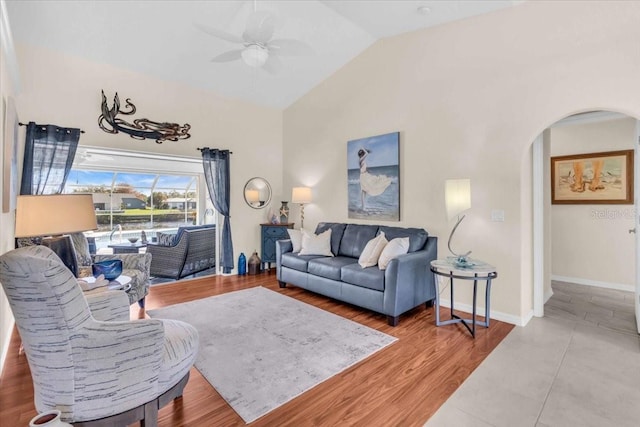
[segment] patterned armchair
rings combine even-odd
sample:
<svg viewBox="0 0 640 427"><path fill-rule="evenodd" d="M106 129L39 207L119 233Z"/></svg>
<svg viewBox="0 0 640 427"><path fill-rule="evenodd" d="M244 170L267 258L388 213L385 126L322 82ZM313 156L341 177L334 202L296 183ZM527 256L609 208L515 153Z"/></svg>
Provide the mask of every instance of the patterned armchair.
<svg viewBox="0 0 640 427"><path fill-rule="evenodd" d="M74 246L79 267L90 267L93 262L115 259L122 259L123 267L123 274L132 278L131 285L131 289L128 293L130 305L137 301L140 307L144 308L144 300L149 291L150 282L151 254L119 254L91 255L87 238L83 233L72 233L71 237Z"/></svg>
<svg viewBox="0 0 640 427"><path fill-rule="evenodd" d="M31 246L14 250L0 256L0 281L8 298L30 367L34 388L35 407L38 413L54 409L61 410L63 420L81 426L127 425L141 420L147 425L156 425L159 408L181 395L197 353L198 345L198 333L192 326L181 321L150 319L112 322L96 321L76 279L49 248L42 246Z"/></svg>

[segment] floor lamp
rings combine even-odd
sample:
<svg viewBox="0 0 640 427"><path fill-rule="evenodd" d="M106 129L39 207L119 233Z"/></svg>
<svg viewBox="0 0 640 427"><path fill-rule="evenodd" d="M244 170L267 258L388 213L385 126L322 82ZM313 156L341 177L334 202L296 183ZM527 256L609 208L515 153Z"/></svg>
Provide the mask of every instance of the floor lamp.
<svg viewBox="0 0 640 427"><path fill-rule="evenodd" d="M311 188L307 187L294 187L292 191L292 203L299 204L301 205L300 210L301 208L301 224L300 228L303 229L304 215L304 204L310 203L312 201L311 196Z"/></svg>
<svg viewBox="0 0 640 427"><path fill-rule="evenodd" d="M17 197L15 234L16 238L47 236L42 239L42 244L53 250L77 278L78 268L75 251L71 238L68 234L97 229L97 225L92 194L58 194L56 195L22 195Z"/></svg>
<svg viewBox="0 0 640 427"><path fill-rule="evenodd" d="M454 179L445 181L445 198L447 214L449 221L457 216L457 221L451 232L448 241L448 248L455 258L455 263L459 266L464 266L469 264L468 256L470 255L471 251L461 254L454 252L451 247L451 240L456 230L466 215L460 215L471 207L471 190L470 179Z"/></svg>

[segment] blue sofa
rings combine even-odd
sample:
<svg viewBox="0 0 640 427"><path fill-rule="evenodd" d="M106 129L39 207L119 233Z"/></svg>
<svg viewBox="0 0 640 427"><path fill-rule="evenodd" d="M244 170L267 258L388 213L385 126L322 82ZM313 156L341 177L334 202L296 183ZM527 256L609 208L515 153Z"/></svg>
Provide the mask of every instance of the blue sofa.
<svg viewBox="0 0 640 427"><path fill-rule="evenodd" d="M319 223L316 229L316 235L330 228L332 232L331 239L331 251L336 256L332 257L310 255L302 256L292 252L293 247L290 240L280 240L276 242L277 278L281 287L291 284L314 292L386 315L388 323L392 326L397 326L400 315L424 303L427 307L432 306L436 291L433 274L429 271L430 261L437 259L437 238L429 235L424 229L338 223ZM384 231L387 241L399 237L409 237L410 241L409 252L392 260L384 271L377 266L363 268L358 264L358 260L367 242L375 237L379 231Z"/></svg>

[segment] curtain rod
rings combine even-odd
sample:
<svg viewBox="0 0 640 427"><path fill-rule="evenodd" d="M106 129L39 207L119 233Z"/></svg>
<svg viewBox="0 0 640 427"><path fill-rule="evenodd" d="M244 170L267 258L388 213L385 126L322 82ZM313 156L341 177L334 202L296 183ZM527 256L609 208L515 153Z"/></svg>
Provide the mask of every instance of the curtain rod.
<svg viewBox="0 0 640 427"><path fill-rule="evenodd" d="M29 125L21 122L17 123L21 126L27 126ZM80 133L83 134L86 132L82 130L81 131L80 129ZM60 126L55 126L58 127L62 127Z"/></svg>
<svg viewBox="0 0 640 427"><path fill-rule="evenodd" d="M202 151L207 148L209 147L201 148L198 147L197 149L198 151ZM231 151L229 151L229 154L233 154L233 152Z"/></svg>

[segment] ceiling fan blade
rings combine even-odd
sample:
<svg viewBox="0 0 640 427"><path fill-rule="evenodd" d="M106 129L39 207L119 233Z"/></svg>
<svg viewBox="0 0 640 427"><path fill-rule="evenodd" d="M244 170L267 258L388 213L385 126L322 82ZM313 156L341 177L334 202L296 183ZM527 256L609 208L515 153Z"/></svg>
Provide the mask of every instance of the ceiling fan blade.
<svg viewBox="0 0 640 427"><path fill-rule="evenodd" d="M278 57L277 55L272 53L269 57L266 62L262 67L263 69L271 74L276 74L282 69L283 65L281 61Z"/></svg>
<svg viewBox="0 0 640 427"><path fill-rule="evenodd" d="M275 17L270 13L266 11L257 11L248 16L247 25L242 37L245 42L266 44L272 37L275 29Z"/></svg>
<svg viewBox="0 0 640 427"><path fill-rule="evenodd" d="M278 55L285 56L302 56L311 55L315 53L312 47L306 43L299 40L291 39L274 39L269 42L269 49L272 49L277 52Z"/></svg>
<svg viewBox="0 0 640 427"><path fill-rule="evenodd" d="M239 50L234 50L225 52L211 59L211 62L228 62L240 59L241 55L242 49L237 49Z"/></svg>
<svg viewBox="0 0 640 427"><path fill-rule="evenodd" d="M233 43L238 43L242 44L243 42L242 38L240 37L212 27L197 23L193 24L201 31L207 34L220 39Z"/></svg>

